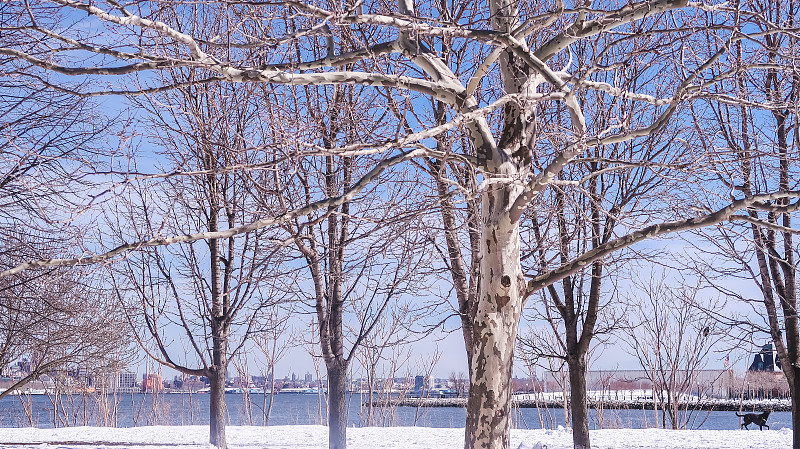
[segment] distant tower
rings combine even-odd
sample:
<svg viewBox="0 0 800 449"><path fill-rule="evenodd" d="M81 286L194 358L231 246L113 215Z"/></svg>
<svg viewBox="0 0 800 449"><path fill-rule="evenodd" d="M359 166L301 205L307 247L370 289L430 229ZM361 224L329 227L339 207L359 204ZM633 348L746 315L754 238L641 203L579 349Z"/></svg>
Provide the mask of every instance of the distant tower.
<svg viewBox="0 0 800 449"><path fill-rule="evenodd" d="M759 352L754 355L753 361L748 369L750 371L767 371L772 372L781 370L781 365L776 352L772 343L769 343L762 346Z"/></svg>
<svg viewBox="0 0 800 449"><path fill-rule="evenodd" d="M424 376L415 376L415 384L414 389L415 393L421 393L425 387L425 380Z"/></svg>

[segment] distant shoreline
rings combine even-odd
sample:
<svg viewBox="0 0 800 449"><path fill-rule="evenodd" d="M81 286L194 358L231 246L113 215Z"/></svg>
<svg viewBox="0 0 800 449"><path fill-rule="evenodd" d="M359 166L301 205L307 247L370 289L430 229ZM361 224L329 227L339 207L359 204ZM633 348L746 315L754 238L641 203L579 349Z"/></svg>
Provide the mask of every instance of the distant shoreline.
<svg viewBox="0 0 800 449"><path fill-rule="evenodd" d="M737 411L750 412L756 410L792 411L791 401L787 399L749 400L742 401L731 399L702 399L697 401L688 402L681 405L682 409L713 411ZM373 405L380 406L388 405L392 406L415 407L455 407L466 408L467 398L403 398L399 399L379 400L373 401ZM606 400L602 401L588 400L588 407L594 409L635 409L654 410L656 405L652 400ZM512 406L522 408L563 408L564 404L562 400L540 400L512 398Z"/></svg>

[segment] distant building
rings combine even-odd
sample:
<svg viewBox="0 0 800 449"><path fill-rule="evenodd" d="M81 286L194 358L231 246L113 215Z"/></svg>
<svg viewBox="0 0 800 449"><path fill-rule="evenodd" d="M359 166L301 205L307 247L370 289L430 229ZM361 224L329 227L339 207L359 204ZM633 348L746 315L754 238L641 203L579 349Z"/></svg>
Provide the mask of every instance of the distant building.
<svg viewBox="0 0 800 449"><path fill-rule="evenodd" d="M305 375L304 380L308 383L313 382L313 377L311 373L309 372L308 371Z"/></svg>
<svg viewBox="0 0 800 449"><path fill-rule="evenodd" d="M116 387L117 389L136 388L136 374L132 372L122 372L118 374L118 379Z"/></svg>
<svg viewBox="0 0 800 449"><path fill-rule="evenodd" d="M417 394L421 394L425 388L426 384L425 379L425 377L420 375L415 377L414 392Z"/></svg>
<svg viewBox="0 0 800 449"><path fill-rule="evenodd" d="M157 373L151 373L143 375L142 389L141 387L142 392L158 392L163 390L163 383L161 375Z"/></svg>
<svg viewBox="0 0 800 449"><path fill-rule="evenodd" d="M140 391L137 381L137 374L128 371L124 372L112 371L114 372L101 372L94 375L90 380L92 381L91 386L97 390L107 393L136 393Z"/></svg>
<svg viewBox="0 0 800 449"><path fill-rule="evenodd" d="M772 343L768 343L761 347L761 350L755 354L752 362L747 371L752 371L761 372L765 371L772 372L781 371L781 365L776 352Z"/></svg>
<svg viewBox="0 0 800 449"><path fill-rule="evenodd" d="M17 362L17 371L21 373L28 374L30 374L32 370L32 362L27 359L28 358L23 358L23 359Z"/></svg>
<svg viewBox="0 0 800 449"><path fill-rule="evenodd" d="M182 390L187 391L195 392L206 388L207 384L207 378L203 377L193 376L187 376L182 379Z"/></svg>

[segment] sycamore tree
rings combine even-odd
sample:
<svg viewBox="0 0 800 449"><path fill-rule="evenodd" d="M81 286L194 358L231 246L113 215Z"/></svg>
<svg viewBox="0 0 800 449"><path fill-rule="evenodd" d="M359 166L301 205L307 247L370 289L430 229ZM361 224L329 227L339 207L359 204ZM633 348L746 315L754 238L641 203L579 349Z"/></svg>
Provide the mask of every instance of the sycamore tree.
<svg viewBox="0 0 800 449"><path fill-rule="evenodd" d="M32 260L2 273L6 275L37 267L98 263L146 247L241 236L303 217L316 221L354 199L392 166L424 163L430 168L456 165L459 170L437 171L437 187L430 201L465 198L471 241L459 244L457 231L447 236L449 261L462 260L461 273L452 279L467 283L459 305L470 369L465 448L507 448L509 443L512 362L519 321L526 299L536 291L600 263L613 252L649 238L745 218L739 210L789 212L800 193L785 183L734 191L716 179L699 175L714 169L688 130L682 137L658 133L666 126L689 122L687 109L698 102L768 107L769 99L740 99L716 88L739 75L763 76L763 69L797 70L779 59L736 61L734 46L758 46L750 37L790 35L796 26L789 20L771 20L756 2L719 3L676 0L577 2L474 1L417 10L411 0L390 4L383 2L159 2L40 0L5 6L17 23L3 22L1 55L14 59L18 75L47 88L79 95L148 94L196 83L258 83L276 90L299 85L361 85L375 91L373 107L383 106L387 112L381 119L395 125L392 135L359 135L360 141L326 146L306 141L290 154L217 170L279 169L290 158L371 155L375 161L344 188L284 211L223 230L187 230L170 235L154 234L135 241L122 241L112 250L62 259ZM615 225L607 235L532 273L523 270L520 225L539 211L543 196L562 183L583 181L564 176L565 168L599 156L607 166L602 173L646 168L662 163L633 152L609 157L597 148L656 138L665 151L694 149L697 157L673 167L696 175L684 178L695 185L659 199L666 206ZM190 71L194 76L176 83L163 83L157 73L178 69ZM615 212L598 206L586 219L599 221ZM587 429L574 433L576 447L589 447ZM699 192L708 192L700 206L683 202ZM456 65L447 56L454 53L463 56ZM408 179L424 190L424 181ZM439 136L454 137L447 146ZM210 20L215 26L197 26ZM628 207L646 207L634 201Z"/></svg>

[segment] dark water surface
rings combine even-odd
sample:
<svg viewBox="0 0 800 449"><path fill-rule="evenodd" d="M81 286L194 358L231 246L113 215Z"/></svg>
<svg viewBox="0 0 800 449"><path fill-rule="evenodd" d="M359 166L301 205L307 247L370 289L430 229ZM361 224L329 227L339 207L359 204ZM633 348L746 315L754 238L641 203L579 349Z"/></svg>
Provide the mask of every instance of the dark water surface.
<svg viewBox="0 0 800 449"><path fill-rule="evenodd" d="M45 395L9 396L0 401L0 427L22 427L33 426L43 428L88 425L92 426L105 425L124 427L151 425L175 425L208 424L208 408L209 396L205 394L123 394L104 401L96 395L78 395L55 397ZM464 427L466 418L464 408L435 407L431 408L397 407L390 410L374 409L372 425L381 426ZM319 396L306 394L277 394L274 399L269 425L324 424L325 408ZM650 410L620 409L602 411L590 410L590 428L645 428L656 427L656 412ZM250 394L249 411L245 394L226 394L226 400L230 425L264 425L264 403L269 401L269 395ZM565 425L564 410L555 408L515 408L514 426L525 429L552 428ZM718 430L737 429L740 421L733 412L697 411L689 416L687 428ZM349 397L349 425L359 427L368 425L368 409L360 405L367 397L355 394ZM791 412L773 412L768 421L772 430L791 428Z"/></svg>

